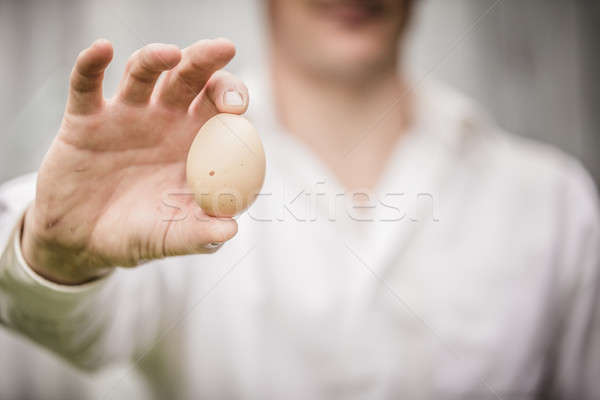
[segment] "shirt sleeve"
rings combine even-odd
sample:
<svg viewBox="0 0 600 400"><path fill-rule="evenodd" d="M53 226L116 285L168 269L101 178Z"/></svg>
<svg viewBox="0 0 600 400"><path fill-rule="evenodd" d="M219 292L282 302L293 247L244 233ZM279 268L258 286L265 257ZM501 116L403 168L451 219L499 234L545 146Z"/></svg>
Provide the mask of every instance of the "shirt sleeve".
<svg viewBox="0 0 600 400"><path fill-rule="evenodd" d="M76 286L60 285L47 280L35 273L27 264L21 255L20 236L24 211L33 199L35 187L35 176L29 175L0 187L0 248L2 252L0 259L0 323L42 345L79 367L86 369L95 369L110 363L128 360L135 357L137 353L148 350L157 336L162 322L162 299L166 285L161 283L157 268L139 268L147 271L136 271L128 273L122 270L116 270L109 276L93 282Z"/></svg>
<svg viewBox="0 0 600 400"><path fill-rule="evenodd" d="M558 293L561 304L557 304L556 311L562 311L560 325L553 357L556 361L551 381L553 386L551 398L588 400L597 399L600 391L600 217L598 197L594 183L585 170L578 164L570 171L563 195L563 239L559 273L561 285Z"/></svg>

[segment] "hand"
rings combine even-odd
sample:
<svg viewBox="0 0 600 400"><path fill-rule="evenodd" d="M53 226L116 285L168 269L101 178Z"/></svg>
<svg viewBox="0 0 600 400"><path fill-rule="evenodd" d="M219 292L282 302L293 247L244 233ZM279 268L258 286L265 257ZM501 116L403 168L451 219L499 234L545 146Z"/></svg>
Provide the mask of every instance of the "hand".
<svg viewBox="0 0 600 400"><path fill-rule="evenodd" d="M150 44L131 55L116 97L106 100L102 93L103 72L113 57L112 45L107 40L99 40L79 55L71 75L70 92L61 126L39 170L35 201L26 214L22 239L23 255L32 268L41 275L55 282L66 284L82 283L103 275L116 266L137 266L140 261L170 256L214 251L210 243L227 241L237 233L237 223L232 219L218 219L205 216L190 196L177 201L187 208L189 217L179 220L166 218L165 212L177 212L162 203L168 192L190 193L186 186L185 166L187 151L197 131L211 117L219 112L244 113L248 102L247 88L239 79L221 70L233 57L236 50L232 43L224 39L200 41L181 51L174 45ZM240 100L225 105L226 99Z"/></svg>

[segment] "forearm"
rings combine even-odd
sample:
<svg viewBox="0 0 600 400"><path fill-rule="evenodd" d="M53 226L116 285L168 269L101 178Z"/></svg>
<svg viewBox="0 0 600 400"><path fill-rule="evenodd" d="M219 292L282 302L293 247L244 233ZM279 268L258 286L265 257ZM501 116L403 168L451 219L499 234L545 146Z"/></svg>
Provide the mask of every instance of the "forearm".
<svg viewBox="0 0 600 400"><path fill-rule="evenodd" d="M107 300L111 298L111 293L116 289L109 279L78 286L66 286L55 284L43 278L30 269L22 258L20 250L20 228L23 224L19 221L9 235L0 258L0 315L1 323L57 353L77 365L86 369L98 367L105 362L104 341L110 322L108 311L113 307L107 307Z"/></svg>
<svg viewBox="0 0 600 400"><path fill-rule="evenodd" d="M31 339L79 366L89 369L99 367L109 362L128 359L135 351L134 345L145 342L141 338L136 342L118 339L122 337L129 338L135 335L137 314L149 321L157 320L135 307L135 303L122 298L127 295L136 296L136 281L119 278L117 273L84 285L65 286L48 281L32 270L21 255L20 236L23 214L35 195L35 175L21 177L0 186L0 324Z"/></svg>

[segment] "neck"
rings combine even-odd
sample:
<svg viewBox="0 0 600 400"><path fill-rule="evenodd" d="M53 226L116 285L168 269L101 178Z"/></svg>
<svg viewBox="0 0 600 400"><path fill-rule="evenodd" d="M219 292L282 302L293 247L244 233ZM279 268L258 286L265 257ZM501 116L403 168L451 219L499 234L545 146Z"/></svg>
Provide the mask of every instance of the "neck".
<svg viewBox="0 0 600 400"><path fill-rule="evenodd" d="M349 190L374 187L382 174L395 143L405 130L409 119L409 109L408 92L398 72L396 61L358 78L343 77L339 78L312 73L300 68L274 52L271 61L278 118L288 132L304 142L333 172L341 183ZM389 110L393 103L395 108Z"/></svg>

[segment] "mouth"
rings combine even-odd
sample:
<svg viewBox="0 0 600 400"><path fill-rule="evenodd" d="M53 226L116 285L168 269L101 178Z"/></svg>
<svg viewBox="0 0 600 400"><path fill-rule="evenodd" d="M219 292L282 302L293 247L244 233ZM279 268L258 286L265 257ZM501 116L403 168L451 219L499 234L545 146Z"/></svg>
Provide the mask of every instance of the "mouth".
<svg viewBox="0 0 600 400"><path fill-rule="evenodd" d="M318 12L322 15L331 18L348 25L360 25L366 23L383 16L386 8L383 0L314 0L313 3Z"/></svg>

